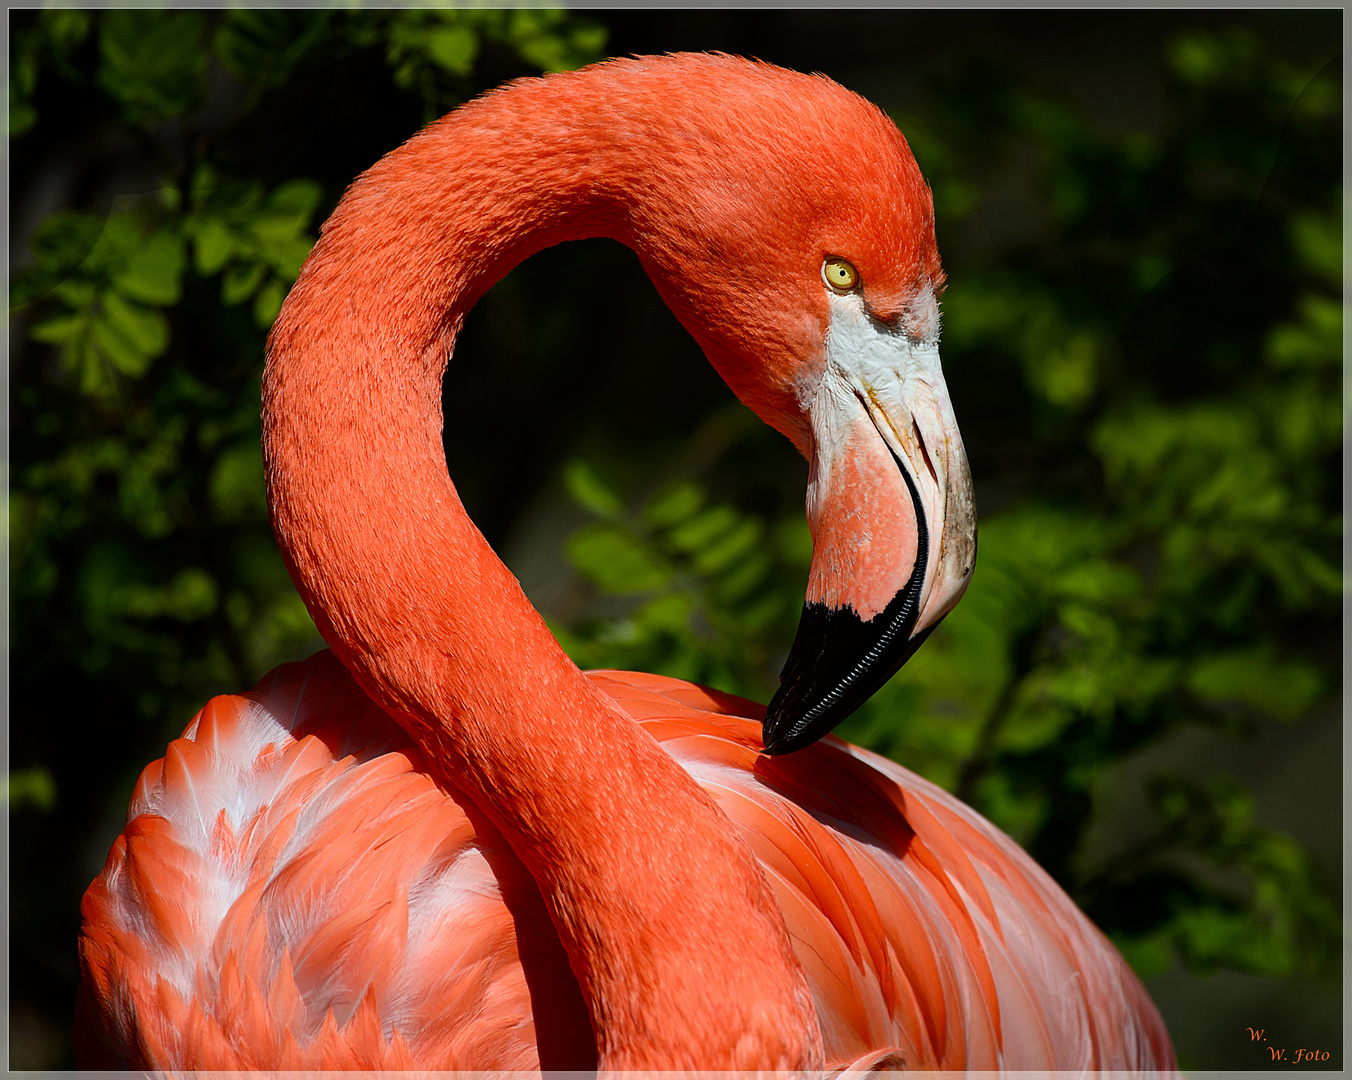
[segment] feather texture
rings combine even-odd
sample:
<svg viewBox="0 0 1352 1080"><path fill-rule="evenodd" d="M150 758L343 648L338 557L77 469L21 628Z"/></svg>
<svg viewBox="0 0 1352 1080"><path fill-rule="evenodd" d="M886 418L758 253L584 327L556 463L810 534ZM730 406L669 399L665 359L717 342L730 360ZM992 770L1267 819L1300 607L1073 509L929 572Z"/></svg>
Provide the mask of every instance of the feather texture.
<svg viewBox="0 0 1352 1080"><path fill-rule="evenodd" d="M410 738L360 690L331 653L277 669L250 694L215 698L138 782L127 825L84 901L82 1023L86 1061L110 1067L224 1069L534 1069L595 1067L595 1043L580 991L535 883L502 837L466 797L433 781ZM789 759L759 756L759 705L659 676L597 671L590 678L709 792L752 850L768 879L812 988L828 1059L842 1066L888 1048L907 1069L1077 1069L1168 1067L1173 1057L1159 1017L1116 952L1016 844L951 796L893 763L831 738Z"/></svg>

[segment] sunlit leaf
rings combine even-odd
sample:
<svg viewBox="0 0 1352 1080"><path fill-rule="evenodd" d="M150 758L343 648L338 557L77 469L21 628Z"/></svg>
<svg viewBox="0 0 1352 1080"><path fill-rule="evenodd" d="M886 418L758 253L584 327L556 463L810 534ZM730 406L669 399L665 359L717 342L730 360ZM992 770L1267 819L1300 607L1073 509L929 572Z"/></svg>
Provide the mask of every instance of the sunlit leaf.
<svg viewBox="0 0 1352 1080"><path fill-rule="evenodd" d="M95 391L102 391L105 377L101 362L105 362L123 374L134 378L143 375L150 365L152 357L133 342L109 319L95 319L90 321L88 337L85 348L72 355L78 356L86 388Z"/></svg>
<svg viewBox="0 0 1352 1080"><path fill-rule="evenodd" d="M738 514L729 506L714 506L700 512L671 530L668 534L668 540L676 549L691 553L706 551L719 539L727 534L738 525Z"/></svg>
<svg viewBox="0 0 1352 1080"><path fill-rule="evenodd" d="M72 342L84 332L86 325L86 316L82 313L51 316L34 325L30 330L30 337L37 341L59 345L64 345Z"/></svg>
<svg viewBox="0 0 1352 1080"><path fill-rule="evenodd" d="M1342 304L1331 297L1308 295L1301 300L1301 321L1294 323L1280 324L1272 330L1268 338L1267 357L1275 367L1285 368L1332 366L1341 363L1342 333Z"/></svg>
<svg viewBox="0 0 1352 1080"><path fill-rule="evenodd" d="M11 812L26 806L32 806L41 811L48 812L55 808L57 797L56 785L49 770L43 766L33 766L28 768L10 771L8 775L8 804Z"/></svg>
<svg viewBox="0 0 1352 1080"><path fill-rule="evenodd" d="M685 630L694 605L689 596L680 593L657 598L643 605L637 612L637 622L650 630L664 630L674 632L680 632Z"/></svg>
<svg viewBox="0 0 1352 1080"><path fill-rule="evenodd" d="M133 300L161 306L173 305L179 299L184 265L182 244L179 238L168 231L163 230L154 233L139 244L121 271L112 278L112 283L117 290Z"/></svg>
<svg viewBox="0 0 1352 1080"><path fill-rule="evenodd" d="M197 227L194 234L194 245L195 265L198 272L203 275L213 275L221 270L234 252L235 242L232 232L224 222L215 218L206 218Z"/></svg>
<svg viewBox="0 0 1352 1080"><path fill-rule="evenodd" d="M620 594L643 592L659 587L670 579L670 571L632 537L622 530L608 524L598 523L577 533L568 541L567 554L573 565L589 579L607 591Z"/></svg>
<svg viewBox="0 0 1352 1080"><path fill-rule="evenodd" d="M1299 214L1293 218L1290 227L1292 243L1304 266L1322 277L1330 284L1336 286L1341 285L1343 264L1341 216L1341 203L1338 202L1333 215L1314 213Z"/></svg>
<svg viewBox="0 0 1352 1080"><path fill-rule="evenodd" d="M455 75L466 75L472 70L479 44L477 35L469 28L464 26L444 26L429 31L424 39L428 54L438 65Z"/></svg>
<svg viewBox="0 0 1352 1080"><path fill-rule="evenodd" d="M659 528L670 527L687 519L704 505L705 493L701 485L690 481L684 481L667 488L655 495L644 510L646 521Z"/></svg>
<svg viewBox="0 0 1352 1080"><path fill-rule="evenodd" d="M146 619L166 617L185 622L203 618L213 613L217 606L217 588L212 576L200 568L190 567L179 571L171 580L161 586L127 584L120 589L114 601L126 617L134 619Z"/></svg>
<svg viewBox="0 0 1352 1080"><path fill-rule="evenodd" d="M295 280L303 264L308 257L313 247L313 238L302 235L288 238L271 245L266 254L269 263L278 274L288 282Z"/></svg>
<svg viewBox="0 0 1352 1080"><path fill-rule="evenodd" d="M116 293L107 293L103 299L103 309L109 326L118 332L133 351L145 358L140 364L142 371L148 361L162 353L168 344L168 324L162 313L133 303L124 299ZM140 373L128 370L129 375Z"/></svg>
<svg viewBox="0 0 1352 1080"><path fill-rule="evenodd" d="M254 300L253 311L255 322L261 327L270 327L280 310L285 297L285 288L281 282L274 278L266 283L257 293Z"/></svg>

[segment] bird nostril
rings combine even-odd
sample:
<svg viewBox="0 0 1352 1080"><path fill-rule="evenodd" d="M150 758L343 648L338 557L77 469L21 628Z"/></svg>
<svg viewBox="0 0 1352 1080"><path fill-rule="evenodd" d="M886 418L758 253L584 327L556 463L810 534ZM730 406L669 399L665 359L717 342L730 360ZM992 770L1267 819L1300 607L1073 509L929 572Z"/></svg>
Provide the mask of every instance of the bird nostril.
<svg viewBox="0 0 1352 1080"><path fill-rule="evenodd" d="M926 444L917 422L913 418L913 431L916 442L920 448L927 468L932 479L937 487L939 484L939 479Z"/></svg>

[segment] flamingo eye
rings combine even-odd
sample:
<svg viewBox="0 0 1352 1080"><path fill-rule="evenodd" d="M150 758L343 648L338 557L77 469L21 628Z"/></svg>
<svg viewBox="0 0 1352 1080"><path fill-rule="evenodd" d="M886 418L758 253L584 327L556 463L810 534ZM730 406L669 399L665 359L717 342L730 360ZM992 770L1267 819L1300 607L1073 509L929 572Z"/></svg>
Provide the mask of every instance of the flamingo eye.
<svg viewBox="0 0 1352 1080"><path fill-rule="evenodd" d="M838 258L829 258L823 264L822 273L824 281L836 292L843 293L851 291L858 285L859 275L855 268L849 261Z"/></svg>

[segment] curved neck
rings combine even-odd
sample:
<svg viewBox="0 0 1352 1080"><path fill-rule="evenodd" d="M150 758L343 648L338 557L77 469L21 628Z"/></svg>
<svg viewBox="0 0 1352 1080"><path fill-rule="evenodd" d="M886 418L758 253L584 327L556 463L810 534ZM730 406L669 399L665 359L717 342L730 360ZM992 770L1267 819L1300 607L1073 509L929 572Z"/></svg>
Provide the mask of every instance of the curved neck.
<svg viewBox="0 0 1352 1080"><path fill-rule="evenodd" d="M409 730L446 781L468 794L505 834L540 886L590 1008L603 1068L812 1068L821 1063L820 1034L806 981L761 870L712 801L649 737L582 677L464 512L446 470L441 437L441 379L464 314L488 287L528 254L568 238L614 236L656 259L645 233L664 200L680 202L613 132L634 123L606 110L614 92L601 68L570 76L567 95L555 97L558 78L515 85L450 115L381 161L354 184L327 225L271 334L264 385L264 443L274 528L295 580L325 638L368 693ZM500 410L506 439L513 421L509 392L481 406ZM631 95L624 116L644 115Z"/></svg>

